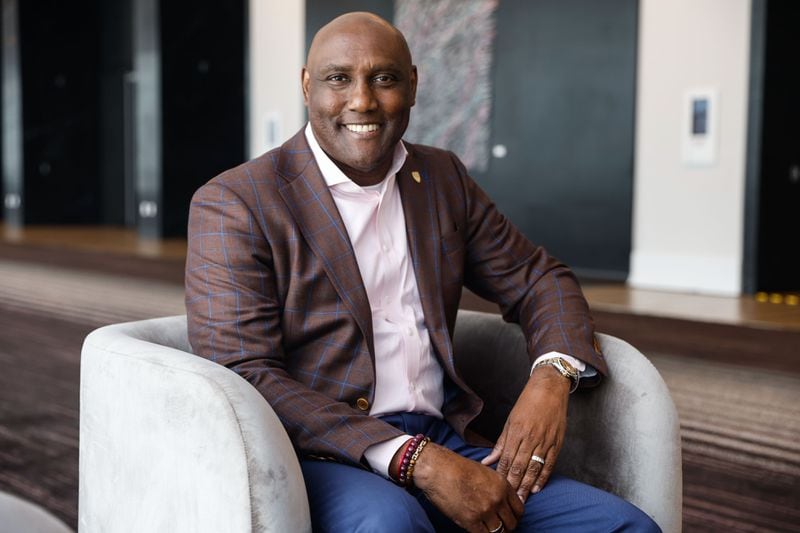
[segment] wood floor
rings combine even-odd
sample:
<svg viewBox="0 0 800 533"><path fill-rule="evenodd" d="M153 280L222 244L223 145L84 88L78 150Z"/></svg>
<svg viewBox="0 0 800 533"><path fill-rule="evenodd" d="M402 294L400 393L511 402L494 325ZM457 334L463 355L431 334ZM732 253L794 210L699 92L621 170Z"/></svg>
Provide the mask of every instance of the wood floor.
<svg viewBox="0 0 800 533"><path fill-rule="evenodd" d="M727 297L633 289L623 284L600 284L591 282L584 285L584 292L593 309L600 312L673 319L730 326L742 326L773 331L800 331L800 297L796 295L770 295ZM0 223L0 245L3 255L24 259L33 258L57 260L61 264L81 263L81 267L92 268L91 258L100 254L104 256L103 267L117 259L129 265L137 262L143 265L152 262L154 278L182 279L186 250L186 240L177 238L157 240L139 238L134 231L127 228L79 226L70 227L32 226L17 230ZM467 296L469 305L486 308L485 304L476 301L477 297ZM159 269L155 265L168 265Z"/></svg>
<svg viewBox="0 0 800 533"><path fill-rule="evenodd" d="M800 306L796 295L766 295L766 301L759 301L764 299L764 295L735 297L712 296L696 294L684 294L631 288L621 284L588 284L584 289L584 293L594 308L609 312L622 312L639 315L678 319L717 324L780 330L800 331Z"/></svg>
<svg viewBox="0 0 800 533"><path fill-rule="evenodd" d="M164 260L184 260L186 252L186 239L166 239L160 240L139 238L135 231L127 228L103 226L29 226L19 229L0 223L0 235L4 244L67 251L85 251Z"/></svg>

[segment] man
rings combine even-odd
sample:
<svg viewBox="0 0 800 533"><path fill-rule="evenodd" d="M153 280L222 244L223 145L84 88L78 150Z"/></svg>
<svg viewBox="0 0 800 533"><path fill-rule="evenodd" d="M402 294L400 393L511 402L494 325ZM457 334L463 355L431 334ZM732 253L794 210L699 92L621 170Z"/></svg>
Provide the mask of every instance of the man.
<svg viewBox="0 0 800 533"><path fill-rule="evenodd" d="M495 208L452 153L401 142L415 98L417 74L403 35L386 21L368 13L351 13L335 19L315 35L302 75L302 86L310 124L279 148L213 179L196 193L191 206L186 280L190 338L195 352L236 370L263 394L285 425L301 460L315 531L442 531L459 526L470 531L657 528L641 511L602 491L551 474L564 436L568 395L578 379L574 366L597 377L607 369L593 346L593 328L580 289L569 271L527 240ZM451 340L462 285L500 304L506 318L520 323L527 336L534 369L493 450L465 442L466 427L483 405L456 373ZM502 354L486 354L487 364L502 364ZM411 480L408 490L398 485L404 474Z"/></svg>

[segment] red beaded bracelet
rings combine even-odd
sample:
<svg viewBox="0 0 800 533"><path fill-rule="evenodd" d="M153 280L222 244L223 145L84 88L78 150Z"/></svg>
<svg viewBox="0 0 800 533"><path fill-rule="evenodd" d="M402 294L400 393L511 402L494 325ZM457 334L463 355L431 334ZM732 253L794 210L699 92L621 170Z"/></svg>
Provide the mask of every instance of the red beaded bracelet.
<svg viewBox="0 0 800 533"><path fill-rule="evenodd" d="M402 455L399 463L397 477L398 483L402 486L409 486L411 483L414 467L421 451L431 438L426 437L422 434L417 434L407 445Z"/></svg>
<svg viewBox="0 0 800 533"><path fill-rule="evenodd" d="M397 470L394 476L394 480L399 480L403 471L404 458L411 455L407 455L410 449L415 443L415 437L411 437L403 446L403 451L400 456L401 457L399 461L397 466Z"/></svg>
<svg viewBox="0 0 800 533"><path fill-rule="evenodd" d="M411 457L406 475L406 482L407 486L412 485L413 481L413 476L416 463L425 446L430 442L430 437L425 437L419 444Z"/></svg>

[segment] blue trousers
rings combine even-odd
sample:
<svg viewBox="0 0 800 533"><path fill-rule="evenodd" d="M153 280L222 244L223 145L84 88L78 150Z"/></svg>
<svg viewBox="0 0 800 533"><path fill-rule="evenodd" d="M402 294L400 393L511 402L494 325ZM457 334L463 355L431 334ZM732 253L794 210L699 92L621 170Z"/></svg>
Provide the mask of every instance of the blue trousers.
<svg viewBox="0 0 800 533"><path fill-rule="evenodd" d="M312 460L300 460L308 495L314 532L450 532L463 531L434 507L419 490L408 491L374 473L355 467L332 462ZM524 514L515 531L560 532L614 532L618 531L659 532L659 528L647 515L634 506L614 495L562 476L553 475L543 490L527 499ZM465 457L478 461L490 453L491 449L470 446L445 422L429 416L409 413L385 416L384 420L409 434L424 433L433 441Z"/></svg>

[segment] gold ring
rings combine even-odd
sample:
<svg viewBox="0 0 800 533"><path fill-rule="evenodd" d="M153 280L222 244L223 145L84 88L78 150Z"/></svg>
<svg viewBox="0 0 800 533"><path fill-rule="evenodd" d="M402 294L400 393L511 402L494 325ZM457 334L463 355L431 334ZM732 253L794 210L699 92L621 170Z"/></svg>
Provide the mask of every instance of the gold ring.
<svg viewBox="0 0 800 533"><path fill-rule="evenodd" d="M491 530L489 530L489 533L503 533L505 530L504 523L501 521L500 525L495 528Z"/></svg>
<svg viewBox="0 0 800 533"><path fill-rule="evenodd" d="M533 454L530 459L530 462L536 462L541 464L542 465L546 464L545 463L545 460L537 455Z"/></svg>

